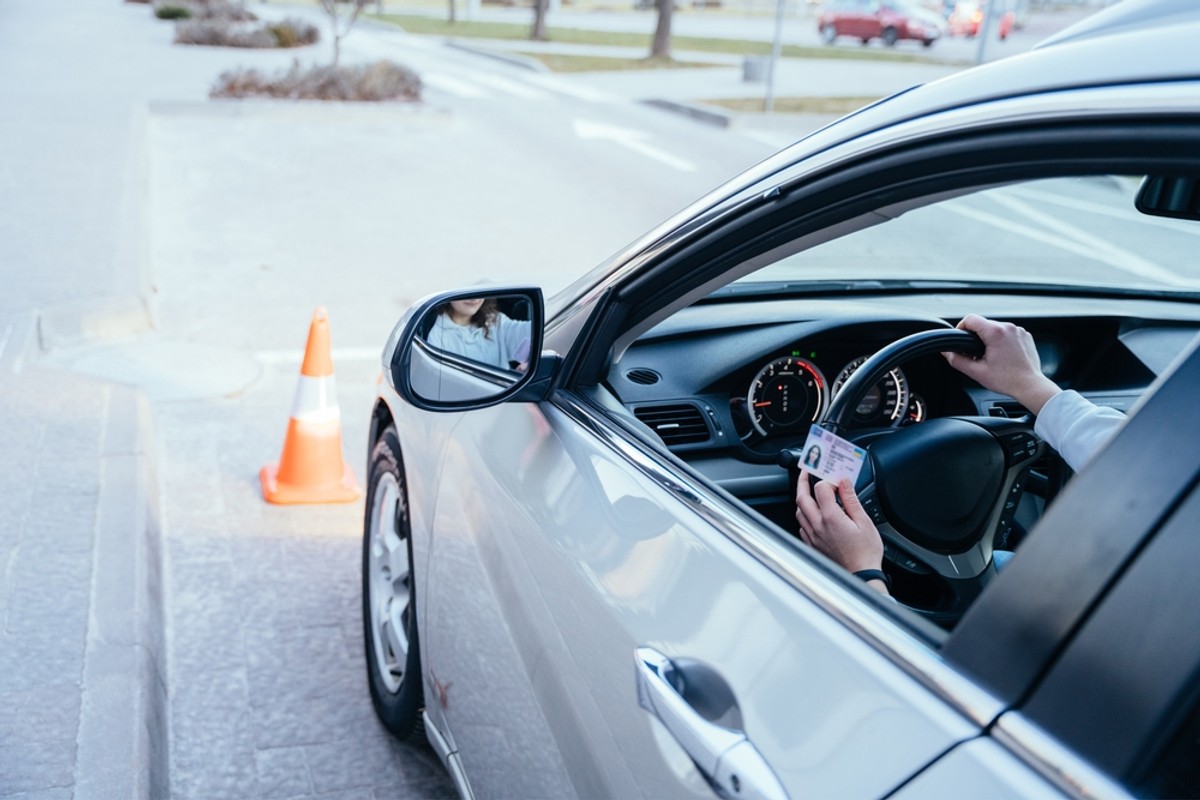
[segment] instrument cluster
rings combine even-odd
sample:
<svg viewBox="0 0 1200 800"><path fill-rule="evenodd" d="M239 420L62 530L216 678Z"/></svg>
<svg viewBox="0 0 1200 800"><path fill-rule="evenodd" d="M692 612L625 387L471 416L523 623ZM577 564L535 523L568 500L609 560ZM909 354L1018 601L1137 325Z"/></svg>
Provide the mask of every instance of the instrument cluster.
<svg viewBox="0 0 1200 800"><path fill-rule="evenodd" d="M821 420L831 400L869 356L864 353L843 362L831 383L817 361L817 351L796 351L773 358L760 367L743 390L730 398L742 440L769 439L779 436L802 435L810 425ZM859 428L896 427L918 423L925 419L928 411L925 399L913 390L904 371L898 367L889 372L863 396L854 414L854 426Z"/></svg>

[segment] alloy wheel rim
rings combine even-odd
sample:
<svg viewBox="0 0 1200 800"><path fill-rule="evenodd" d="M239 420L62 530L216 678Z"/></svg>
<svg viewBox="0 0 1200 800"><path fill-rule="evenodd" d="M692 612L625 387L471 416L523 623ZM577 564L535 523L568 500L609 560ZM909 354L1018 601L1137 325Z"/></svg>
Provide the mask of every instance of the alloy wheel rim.
<svg viewBox="0 0 1200 800"><path fill-rule="evenodd" d="M407 620L411 605L411 572L406 538L400 524L402 496L397 479L392 474L383 474L378 479L375 489L370 521L368 569L369 605L375 667L389 692L396 693L403 682L409 648Z"/></svg>

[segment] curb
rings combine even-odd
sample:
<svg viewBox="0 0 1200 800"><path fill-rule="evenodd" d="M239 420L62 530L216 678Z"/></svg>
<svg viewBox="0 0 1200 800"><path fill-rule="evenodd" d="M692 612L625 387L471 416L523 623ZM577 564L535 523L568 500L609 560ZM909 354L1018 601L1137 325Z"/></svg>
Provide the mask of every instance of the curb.
<svg viewBox="0 0 1200 800"><path fill-rule="evenodd" d="M85 648L75 774L74 797L80 800L111 798L156 798L169 796L169 736L162 570L163 553L155 467L152 415L146 394L136 388L113 384L107 390L108 401L100 462L100 490L98 498L90 610Z"/></svg>
<svg viewBox="0 0 1200 800"><path fill-rule="evenodd" d="M480 56L504 62L517 67L540 73L550 73L549 68L538 60L524 55L499 51L468 44L459 39L447 39L445 43L447 47Z"/></svg>
<svg viewBox="0 0 1200 800"><path fill-rule="evenodd" d="M696 104L664 99L643 99L640 103L662 110L682 115L701 123L721 128L732 128L737 122L737 117L730 113L710 107Z"/></svg>

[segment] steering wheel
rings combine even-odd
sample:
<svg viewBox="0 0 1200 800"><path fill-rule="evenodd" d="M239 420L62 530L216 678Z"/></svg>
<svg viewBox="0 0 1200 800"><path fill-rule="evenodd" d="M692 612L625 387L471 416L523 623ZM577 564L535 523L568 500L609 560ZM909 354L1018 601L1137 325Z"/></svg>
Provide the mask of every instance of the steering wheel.
<svg viewBox="0 0 1200 800"><path fill-rule="evenodd" d="M937 329L906 336L879 350L854 372L831 403L820 426L861 445L869 453L854 488L885 544L885 563L893 578L897 599L941 625L955 623L995 573L992 557L994 541L1006 539L1030 468L1045 450L1045 444L1034 434L1031 421L998 417L963 416L932 419L906 428L855 432L849 429L854 412L867 392L901 363L920 356L942 352L958 352L978 357L985 347L975 334L959 330ZM900 576L909 587L931 578L939 590L915 604L905 597ZM781 456L781 464L799 459L799 450Z"/></svg>

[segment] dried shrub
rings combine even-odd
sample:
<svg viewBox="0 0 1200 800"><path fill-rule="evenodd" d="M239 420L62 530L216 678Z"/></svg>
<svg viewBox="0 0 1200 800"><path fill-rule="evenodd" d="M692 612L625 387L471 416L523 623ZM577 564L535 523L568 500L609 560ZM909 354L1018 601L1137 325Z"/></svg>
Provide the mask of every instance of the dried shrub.
<svg viewBox="0 0 1200 800"><path fill-rule="evenodd" d="M267 25L268 29L276 38L278 47L287 48L309 45L316 43L319 39L319 32L317 27L303 20L292 18L287 18L278 23Z"/></svg>
<svg viewBox="0 0 1200 800"><path fill-rule="evenodd" d="M171 20L187 19L193 16L190 7L181 5L157 4L154 9L155 16L160 19Z"/></svg>
<svg viewBox="0 0 1200 800"><path fill-rule="evenodd" d="M278 46L278 42L273 33L265 28L250 28L219 18L212 19L191 19L176 23L174 42L182 44L251 48L274 48Z"/></svg>
<svg viewBox="0 0 1200 800"><path fill-rule="evenodd" d="M193 17L203 19L223 19L235 22L250 22L257 21L258 17L241 5L236 5L226 0L192 0L193 10Z"/></svg>
<svg viewBox="0 0 1200 800"><path fill-rule="evenodd" d="M378 102L383 101L415 101L420 99L421 83L419 76L410 69L390 61L380 61L369 65L346 67L314 66L303 70L297 61L285 72L269 76L255 69L240 68L223 73L209 94L212 98L265 97L287 99Z"/></svg>

